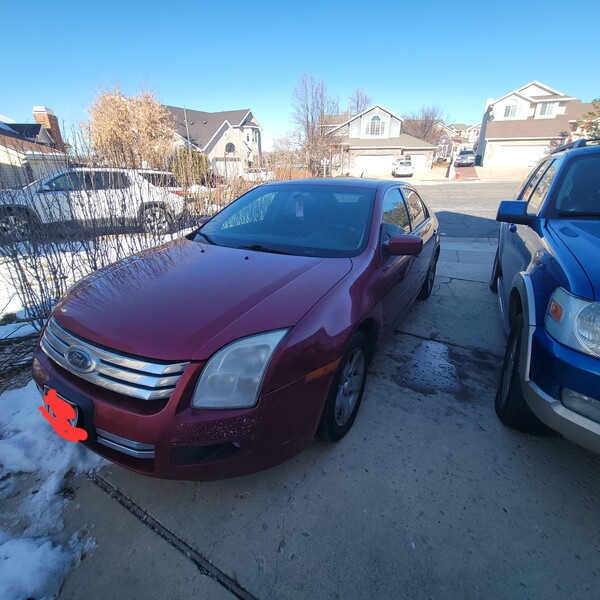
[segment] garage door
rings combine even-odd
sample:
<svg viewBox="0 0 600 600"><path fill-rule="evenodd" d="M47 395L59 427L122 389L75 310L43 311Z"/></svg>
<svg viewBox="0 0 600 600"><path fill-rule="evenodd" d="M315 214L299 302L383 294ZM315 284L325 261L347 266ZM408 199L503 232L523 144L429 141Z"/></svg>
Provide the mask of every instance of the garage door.
<svg viewBox="0 0 600 600"><path fill-rule="evenodd" d="M394 159L394 155L381 155L377 156L361 155L357 155L354 160L354 164L353 175L357 177L391 177L391 170Z"/></svg>
<svg viewBox="0 0 600 600"><path fill-rule="evenodd" d="M411 154L411 161L413 165L415 172L421 172L429 169L427 165L427 156L420 154Z"/></svg>
<svg viewBox="0 0 600 600"><path fill-rule="evenodd" d="M514 145L504 144L498 145L494 144L494 146L484 162L484 166L515 167L528 167L532 166L541 158L545 155L545 150L546 146L520 145Z"/></svg>

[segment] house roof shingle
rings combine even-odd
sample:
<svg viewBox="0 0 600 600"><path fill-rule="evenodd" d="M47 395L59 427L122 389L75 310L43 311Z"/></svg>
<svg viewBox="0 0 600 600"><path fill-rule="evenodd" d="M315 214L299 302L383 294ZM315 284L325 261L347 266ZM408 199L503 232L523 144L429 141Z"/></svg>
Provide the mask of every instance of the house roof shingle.
<svg viewBox="0 0 600 600"><path fill-rule="evenodd" d="M164 105L172 114L174 120L177 133L187 139L186 120L187 115L187 128L189 131L190 141L201 149L205 147L227 120L234 127L240 126L252 110L246 109L230 111L212 112L199 111ZM252 120L249 126L257 126L257 124Z"/></svg>
<svg viewBox="0 0 600 600"><path fill-rule="evenodd" d="M488 124L486 136L487 139L509 138L554 138L565 137L570 131L569 117L565 115L560 115L552 119L535 119L531 117L524 120L509 120L493 121Z"/></svg>
<svg viewBox="0 0 600 600"><path fill-rule="evenodd" d="M64 153L61 152L43 144L36 143L17 136L0 134L0 145L4 146L17 152L24 153L30 152L35 153L40 153L59 156L64 156Z"/></svg>

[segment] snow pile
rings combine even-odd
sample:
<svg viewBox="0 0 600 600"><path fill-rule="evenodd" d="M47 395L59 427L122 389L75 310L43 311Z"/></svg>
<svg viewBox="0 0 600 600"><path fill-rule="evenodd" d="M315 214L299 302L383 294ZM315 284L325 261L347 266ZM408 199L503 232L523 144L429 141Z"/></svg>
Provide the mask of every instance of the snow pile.
<svg viewBox="0 0 600 600"><path fill-rule="evenodd" d="M37 409L43 402L34 381L22 388L5 392L0 397L0 501L13 497L22 499L13 513L2 513L2 524L17 526L24 537L13 539L9 531L0 528L0 588L3 599L40 598L55 598L68 571L80 561L81 557L96 545L93 539L79 540L76 533L64 547L51 539L65 527L60 514L68 501L60 494L72 475L92 472L106 463L80 444L68 442L59 437ZM21 473L34 473L35 487L25 491L17 490Z"/></svg>

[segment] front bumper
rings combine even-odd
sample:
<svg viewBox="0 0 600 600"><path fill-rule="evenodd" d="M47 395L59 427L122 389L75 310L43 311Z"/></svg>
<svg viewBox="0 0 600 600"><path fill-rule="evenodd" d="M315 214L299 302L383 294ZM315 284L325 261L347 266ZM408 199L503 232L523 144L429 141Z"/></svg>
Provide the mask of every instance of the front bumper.
<svg viewBox="0 0 600 600"><path fill-rule="evenodd" d="M248 409L214 410L190 409L191 396L203 363L193 363L187 368L168 401L151 401L137 400L99 387L73 375L52 361L38 348L33 363L33 375L38 386L54 385L60 395L80 405L83 422L78 425L88 430L88 439L83 443L95 452L115 463L142 474L169 479L213 480L260 471L282 463L305 449L313 440L333 374L307 382L302 378L268 394L261 395L256 406Z"/></svg>
<svg viewBox="0 0 600 600"><path fill-rule="evenodd" d="M535 329L529 350L531 354L529 377L521 382L523 393L528 405L537 417L548 426L572 441L600 455L600 423L568 408L561 401L561 389L565 387L578 393L600 400L600 360L572 350L560 344L548 335L543 326Z"/></svg>

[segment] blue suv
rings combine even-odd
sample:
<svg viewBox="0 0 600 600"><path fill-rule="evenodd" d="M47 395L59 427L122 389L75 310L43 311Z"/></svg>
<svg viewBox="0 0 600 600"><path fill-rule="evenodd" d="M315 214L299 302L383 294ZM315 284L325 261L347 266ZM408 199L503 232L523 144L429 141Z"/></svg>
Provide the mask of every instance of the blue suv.
<svg viewBox="0 0 600 600"><path fill-rule="evenodd" d="M502 201L496 219L501 222L498 248L489 287L498 293L504 328L508 338L500 382L495 401L496 412L501 421L512 428L531 433L541 433L548 427L559 432L567 438L600 454L600 146L595 144L599 140L580 140L557 149L538 164L523 184L515 201Z"/></svg>

